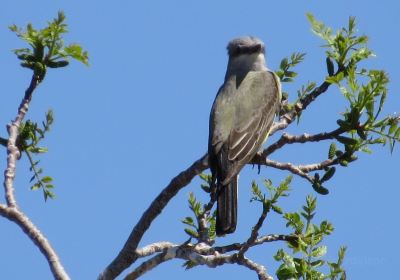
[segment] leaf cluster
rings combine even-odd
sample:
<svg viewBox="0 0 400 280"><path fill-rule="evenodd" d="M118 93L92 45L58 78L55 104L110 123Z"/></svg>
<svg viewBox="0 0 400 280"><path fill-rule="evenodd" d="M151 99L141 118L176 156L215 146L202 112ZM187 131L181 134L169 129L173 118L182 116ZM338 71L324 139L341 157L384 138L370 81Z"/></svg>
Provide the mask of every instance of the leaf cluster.
<svg viewBox="0 0 400 280"><path fill-rule="evenodd" d="M14 52L21 61L21 66L33 70L36 77L39 82L43 80L46 74L47 68L59 68L68 66L70 57L87 65L88 65L88 54L86 50L85 52L79 44L70 44L66 46L64 43L63 34L68 32L65 22L65 16L63 12L59 12L57 17L44 28L42 29L36 29L29 23L24 30L14 25L10 26L9 29L19 37L30 45L30 48L25 48L15 49Z"/></svg>
<svg viewBox="0 0 400 280"><path fill-rule="evenodd" d="M349 17L348 26L340 29L335 33L323 23L315 19L312 14L307 15L312 27L312 31L326 42L325 46L327 55L326 62L328 75L325 80L327 83L337 85L348 103L342 118L337 120L339 134L334 135L335 142L329 147L328 158L332 160L332 164L338 164L345 167L350 163L358 159L356 153L360 151L371 153L370 145L388 144L392 152L396 142L400 140L399 115L390 115L380 119L380 117L388 92L387 86L389 82L388 74L381 70L359 68L359 62L373 56L373 52L367 47L368 37L364 35L357 35L355 17ZM325 167L325 173L321 177L319 173L314 173L313 184L314 190L320 194L327 194L328 190L322 185L334 175L335 167ZM315 83L311 82L301 88L298 92L298 98L294 103L286 105L290 109L298 102L305 99L315 88ZM296 116L299 122L301 111ZM343 146L338 148L337 143Z"/></svg>
<svg viewBox="0 0 400 280"><path fill-rule="evenodd" d="M281 60L279 69L275 73L279 78L281 82L293 82L295 77L299 74L293 70L292 68L296 66L302 62L303 61L306 54L304 53L293 53L290 57L286 57ZM286 92L282 92L282 100L283 102L287 100L288 98L288 93ZM286 111L290 109L292 108L286 108Z"/></svg>
<svg viewBox="0 0 400 280"><path fill-rule="evenodd" d="M289 57L283 58L281 61L280 65L279 70L276 71L276 75L279 77L281 82L293 82L295 77L297 76L297 72L290 70L294 67L303 61L306 54L304 53L294 53Z"/></svg>
<svg viewBox="0 0 400 280"><path fill-rule="evenodd" d="M333 64L330 59L332 59L337 63L340 70L351 67L361 61L375 55L368 48L366 45L368 41L368 37L364 35L358 36L357 34L355 18L350 16L347 28L344 27L340 29L334 34L332 28L326 26L323 22L316 20L312 14L308 13L307 18L311 24L313 33L322 38L326 43L325 47L327 48L326 53L328 58L327 63L328 73L331 77L334 73Z"/></svg>
<svg viewBox="0 0 400 280"><path fill-rule="evenodd" d="M350 68L346 77L334 81L339 87L348 102L348 106L345 111L342 118L337 121L340 128L350 134L350 138L336 139L340 142L345 145L345 151L352 152L359 150L370 153L369 145L389 143L392 152L396 141L400 141L399 117L394 115L390 115L383 118L379 118L385 102L388 90L387 86L389 79L387 75L384 71L376 70L367 70L363 69L357 73L356 68ZM367 81L361 84L357 77L363 78Z"/></svg>
<svg viewBox="0 0 400 280"><path fill-rule="evenodd" d="M337 262L329 262L323 259L327 251L327 247L321 244L325 237L331 234L334 230L332 224L327 221L323 221L319 224L313 223L313 219L316 213L316 198L308 195L306 199L306 204L302 207L302 211L290 213L286 213L282 216L287 221L286 226L293 230L294 235L299 237L295 240L287 241L287 246L291 249L293 254L289 254L282 249L278 250L274 257L276 261L282 262L276 273L279 280L299 279L312 280L335 279L345 279L345 272L342 266L345 251L345 247L339 250L339 257ZM322 269L326 264L329 268L329 274L323 274Z"/></svg>
<svg viewBox="0 0 400 280"><path fill-rule="evenodd" d="M327 82L337 85L348 102L348 106L342 118L337 121L340 128L350 136L346 137L340 136L336 139L345 146L345 151L350 158L357 151L370 152L369 145L390 143L389 144L392 151L396 141L400 141L399 116L388 116L382 119L378 118L382 111L388 92L387 86L389 82L389 78L386 72L382 70L369 69L364 69L358 70L358 63L363 60L368 58L374 56L373 52L367 47L368 37L364 35L360 36L356 35L356 23L354 17L350 17L348 23L348 27L338 30L334 35L332 29L326 26L321 22L317 20L311 14L307 14L308 18L312 26L313 32L325 40L326 46L328 74L330 74L326 79ZM334 66L331 58L335 61L341 71L334 75L332 70ZM345 160L340 163L345 167L349 161Z"/></svg>
<svg viewBox="0 0 400 280"><path fill-rule="evenodd" d="M41 127L35 122L28 120L26 122L22 122L19 129L18 146L21 151L25 152L29 160L30 164L30 171L33 172L33 176L31 177L30 181L35 183L31 186L31 190L35 190L42 189L45 201L49 198L55 198L55 195L53 191L54 187L53 183L53 178L47 175L43 177L43 169L39 167L39 160L34 160L34 155L45 153L49 150L48 149L39 145L44 138L46 134L50 129L54 120L53 113L50 109L45 116L45 121L43 121Z"/></svg>
<svg viewBox="0 0 400 280"><path fill-rule="evenodd" d="M290 190L290 184L293 177L290 175L281 182L278 187L274 187L271 180L263 180L263 184L269 194L268 198L264 192L262 192L258 184L254 180L252 183L252 196L249 202L257 201L263 204L264 209L267 209L267 213L271 209L278 214L283 214L282 208L277 205L278 199L281 197L288 197Z"/></svg>
<svg viewBox="0 0 400 280"><path fill-rule="evenodd" d="M204 218L206 222L207 234L209 241L215 240L216 236L216 232L215 228L216 224L216 220L215 213L212 215L205 215L206 211L200 202L198 201L193 193L190 193L188 201L190 210L193 212L194 218L190 216L185 217L182 221L185 225L189 225L184 230L190 237L198 239L200 236L200 228L199 224L201 219ZM210 193L211 175L203 173L202 172L199 176L202 181L201 187L205 192Z"/></svg>

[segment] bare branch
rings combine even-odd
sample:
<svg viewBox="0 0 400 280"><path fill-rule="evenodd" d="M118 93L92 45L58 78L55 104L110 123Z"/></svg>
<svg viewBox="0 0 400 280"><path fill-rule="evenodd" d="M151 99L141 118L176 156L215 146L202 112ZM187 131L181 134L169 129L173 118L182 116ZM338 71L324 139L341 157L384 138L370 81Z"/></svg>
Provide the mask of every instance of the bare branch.
<svg viewBox="0 0 400 280"><path fill-rule="evenodd" d="M216 196L216 189L212 187L210 194L210 201L206 204L204 206L204 210L200 217L196 217L198 221L199 228L198 230L199 236L198 241L200 242L204 242L209 245L213 244L215 242L214 241L210 239L207 223L207 218L209 217L210 213L211 210L216 201L217 197Z"/></svg>
<svg viewBox="0 0 400 280"><path fill-rule="evenodd" d="M146 257L156 253L160 253L139 265L137 268L126 276L125 280L129 280L136 279L160 264L174 258L179 258L184 260L188 260L200 265L206 265L212 268L228 263L237 263L257 272L259 279L272 279L272 277L267 274L264 267L250 260L243 255L241 257L238 253L231 255L224 254L228 252L241 250L245 246L251 247L269 242L280 241L289 241L299 238L295 235L287 235L269 234L261 237L257 239L253 239L251 242L235 243L219 247L211 247L204 243L200 243L196 245L190 244L185 244L179 245L168 242L159 242L148 245L135 251L138 257ZM257 224L261 224L260 220Z"/></svg>
<svg viewBox="0 0 400 280"><path fill-rule="evenodd" d="M269 275L268 275L266 270L265 267L243 256L237 263L246 267L256 272L260 280L273 280L273 278Z"/></svg>
<svg viewBox="0 0 400 280"><path fill-rule="evenodd" d="M261 237L257 239L252 243L250 244L250 248L251 247L265 243L279 241L289 241L295 239L297 239L297 236L293 235L287 235L269 234L271 235L266 235ZM214 247L215 251L216 251L223 254L228 252L240 250L244 245L246 243L234 243L228 245L222 246L218 246Z"/></svg>
<svg viewBox="0 0 400 280"><path fill-rule="evenodd" d="M170 257L169 259L166 249L165 252L159 254L155 256L144 262L140 265L133 271L127 275L124 279L125 280L133 280L138 278L147 272L151 270L160 264L167 261L171 259Z"/></svg>
<svg viewBox="0 0 400 280"><path fill-rule="evenodd" d="M137 249L136 252L137 256L138 254L138 258L146 257L159 252L163 252L165 250L178 245L175 244L170 242L158 242L146 246L140 249Z"/></svg>
<svg viewBox="0 0 400 280"><path fill-rule="evenodd" d="M313 171L326 169L325 168L327 167L338 164L340 159L344 156L342 156L334 159L328 159L322 162L318 163L303 165L296 166L300 169L300 170L306 173Z"/></svg>
<svg viewBox="0 0 400 280"><path fill-rule="evenodd" d="M240 249L238 253L239 258L240 258L244 257L244 253L253 245L256 240L258 236L259 233L258 233L264 222L270 209L264 202L263 204L263 210L256 224L253 228L251 232L251 234L247 241L246 241Z"/></svg>
<svg viewBox="0 0 400 280"><path fill-rule="evenodd" d="M279 140L269 146L265 149L264 149L262 153L262 157L266 157L268 156L285 145L288 144L298 143L315 142L329 139L333 139L337 136L345 132L343 129L339 128L330 132L325 132L317 134L312 135L305 133L301 135L291 135L287 133L283 133Z"/></svg>
<svg viewBox="0 0 400 280"><path fill-rule="evenodd" d="M62 280L68 280L70 279L63 267L55 251L52 247L50 243L34 224L30 221L28 217L16 207L12 207L0 204L0 215L4 217L17 224L33 242L40 250L47 260L49 264L52 273L55 279Z"/></svg>
<svg viewBox="0 0 400 280"><path fill-rule="evenodd" d="M255 163L264 165L276 168L281 170L285 170L289 171L294 174L304 178L310 182L313 183L313 178L310 176L298 166L294 165L291 163L285 163L274 161L266 158L262 158L260 162L259 161L255 162ZM305 167L307 166L303 166L303 168Z"/></svg>
<svg viewBox="0 0 400 280"><path fill-rule="evenodd" d="M145 273L162 263L174 258L177 258L193 262L200 265L206 265L212 268L228 263L235 263L246 267L256 272L259 278L263 280L272 280L273 278L267 274L265 267L252 261L244 256L239 257L238 254L228 255L218 253L209 246L202 246L189 244L175 245L169 244L164 248L163 252L151 258L140 265L133 271L126 276L123 280L131 280L136 279Z"/></svg>
<svg viewBox="0 0 400 280"><path fill-rule="evenodd" d="M32 96L33 92L39 83L37 76L33 75L29 86L25 92L25 95L19 107L17 115L15 119L12 123L7 125L9 136L7 143L7 167L4 173L4 181L5 195L6 201L8 206L12 207L16 207L16 201L14 195L14 188L13 184L15 176L16 166L16 162L20 157L20 151L16 144L19 133L19 127L25 116L28 110L29 106Z"/></svg>

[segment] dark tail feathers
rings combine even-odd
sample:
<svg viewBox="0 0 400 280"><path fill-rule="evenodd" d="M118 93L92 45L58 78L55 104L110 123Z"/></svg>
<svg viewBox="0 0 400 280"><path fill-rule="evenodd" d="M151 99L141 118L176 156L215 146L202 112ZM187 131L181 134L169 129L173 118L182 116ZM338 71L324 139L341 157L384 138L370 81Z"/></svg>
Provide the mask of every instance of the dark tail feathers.
<svg viewBox="0 0 400 280"><path fill-rule="evenodd" d="M216 228L216 234L219 236L235 232L237 221L237 204L238 178L239 177L235 176L228 185L224 186L218 181L218 194L217 205Z"/></svg>

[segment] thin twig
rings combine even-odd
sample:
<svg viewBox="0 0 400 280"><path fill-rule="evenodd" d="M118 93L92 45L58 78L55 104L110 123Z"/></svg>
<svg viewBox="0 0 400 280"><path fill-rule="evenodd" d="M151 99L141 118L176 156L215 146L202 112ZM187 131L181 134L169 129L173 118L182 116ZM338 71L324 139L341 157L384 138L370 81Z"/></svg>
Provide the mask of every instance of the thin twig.
<svg viewBox="0 0 400 280"><path fill-rule="evenodd" d="M297 239L297 236L293 235L287 235L269 234L271 235L266 235L261 237L257 239L252 243L250 244L250 248L251 247L265 243L279 241L288 241L292 240ZM214 250L218 252L223 254L228 252L240 250L244 245L246 243L234 243L228 245L222 246L218 246L214 247Z"/></svg>
<svg viewBox="0 0 400 280"><path fill-rule="evenodd" d="M258 164L261 164L272 167L282 170L286 170L307 180L312 183L313 183L313 178L307 174L308 173L299 168L299 166L294 165L291 163L284 163L268 159L269 158L264 158L262 162ZM302 166L305 167L307 166Z"/></svg>
<svg viewBox="0 0 400 280"><path fill-rule="evenodd" d="M331 83L324 81L321 85L317 87L311 92L298 101L293 107L293 109L287 112L280 116L279 121L273 124L270 131L270 135L273 135L276 131L285 129L288 125L292 123L300 113L306 109L318 96L327 91ZM338 70L335 75L337 75L344 70Z"/></svg>
<svg viewBox="0 0 400 280"><path fill-rule="evenodd" d="M269 146L261 153L262 157L267 157L274 152L282 147L287 144L299 143L314 142L331 139L333 139L337 136L345 132L343 129L339 128L330 132L325 132L317 134L309 134L305 133L301 135L291 135L287 133L283 133L279 140Z"/></svg>
<svg viewBox="0 0 400 280"><path fill-rule="evenodd" d="M203 213L200 214L197 218L199 227L198 231L199 235L198 241L200 242L204 242L209 245L211 245L215 242L210 238L209 233L209 229L207 223L207 219L210 215L210 212L217 199L215 190L211 190L210 196L210 200L204 207Z"/></svg>
<svg viewBox="0 0 400 280"><path fill-rule="evenodd" d="M264 202L263 205L263 210L256 224L253 228L251 232L251 234L247 241L246 241L240 249L238 253L237 253L239 258L240 258L244 257L244 253L253 245L256 240L258 236L259 233L258 233L264 222L270 209Z"/></svg>

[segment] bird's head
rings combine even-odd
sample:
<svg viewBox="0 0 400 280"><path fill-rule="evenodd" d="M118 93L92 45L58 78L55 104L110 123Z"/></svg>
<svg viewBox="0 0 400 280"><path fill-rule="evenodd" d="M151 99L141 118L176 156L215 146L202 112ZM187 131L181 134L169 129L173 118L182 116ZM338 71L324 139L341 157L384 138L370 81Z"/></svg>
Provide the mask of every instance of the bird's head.
<svg viewBox="0 0 400 280"><path fill-rule="evenodd" d="M225 79L227 79L233 75L237 77L237 79L241 81L246 75L250 71L264 71L267 69L266 66L264 52L265 54L265 46L263 42L259 39L255 37L250 36L246 36L233 39L229 42L227 47L229 58L229 60L226 74Z"/></svg>
<svg viewBox="0 0 400 280"><path fill-rule="evenodd" d="M249 36L244 37L235 38L229 42L227 48L230 59L231 58L237 57L243 55L253 55L264 54L265 52L265 46L263 42L259 39L255 37Z"/></svg>

